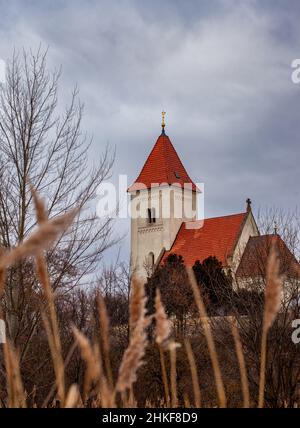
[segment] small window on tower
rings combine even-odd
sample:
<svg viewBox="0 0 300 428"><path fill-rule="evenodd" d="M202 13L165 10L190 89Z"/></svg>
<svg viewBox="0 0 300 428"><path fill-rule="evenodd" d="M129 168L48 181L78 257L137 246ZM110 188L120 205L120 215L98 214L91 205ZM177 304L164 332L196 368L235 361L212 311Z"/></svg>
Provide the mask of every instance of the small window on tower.
<svg viewBox="0 0 300 428"><path fill-rule="evenodd" d="M156 223L155 210L155 208L150 208L147 210L148 218L148 222L149 224L154 223Z"/></svg>
<svg viewBox="0 0 300 428"><path fill-rule="evenodd" d="M155 208L153 208L151 209L152 217L152 223L156 223L156 221Z"/></svg>
<svg viewBox="0 0 300 428"><path fill-rule="evenodd" d="M176 171L175 170L174 174L177 179L180 179L181 178L180 174Z"/></svg>

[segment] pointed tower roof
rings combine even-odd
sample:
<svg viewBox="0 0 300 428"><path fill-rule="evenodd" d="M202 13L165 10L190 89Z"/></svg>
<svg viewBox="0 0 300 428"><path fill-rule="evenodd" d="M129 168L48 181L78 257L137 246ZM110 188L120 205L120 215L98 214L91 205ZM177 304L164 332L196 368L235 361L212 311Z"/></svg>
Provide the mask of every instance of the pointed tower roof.
<svg viewBox="0 0 300 428"><path fill-rule="evenodd" d="M129 187L128 192L133 191L140 190L146 187L151 189L151 184L159 185L164 184L175 185L183 187L185 183L190 183L193 190L198 190L196 186L187 173L171 141L164 131L164 126L162 132L158 138L143 167L139 175L133 184Z"/></svg>

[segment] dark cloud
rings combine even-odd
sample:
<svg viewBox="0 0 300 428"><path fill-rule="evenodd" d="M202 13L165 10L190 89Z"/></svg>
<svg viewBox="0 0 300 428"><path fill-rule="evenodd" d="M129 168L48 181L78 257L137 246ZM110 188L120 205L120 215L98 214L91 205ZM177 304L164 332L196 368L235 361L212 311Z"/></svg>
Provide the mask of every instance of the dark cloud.
<svg viewBox="0 0 300 428"><path fill-rule="evenodd" d="M143 2L137 1L0 1L0 58L10 57L13 47L26 47L49 46L49 61L52 66L61 64L63 68L62 93L64 100L76 82L86 106L84 126L94 137L93 152L100 153L107 140L118 149L114 175L127 172L130 181L135 178L160 131L160 113L163 107L167 112L167 131L191 176L197 181L204 181L206 191L205 206L207 216L230 213L244 209L244 201L249 195L253 200L254 208L273 205L293 209L299 202L299 166L300 150L299 141L300 86L291 83L291 61L300 56L299 29L300 6L298 1L290 0L288 9L285 1L248 1L228 0ZM129 226L122 221L121 229Z"/></svg>

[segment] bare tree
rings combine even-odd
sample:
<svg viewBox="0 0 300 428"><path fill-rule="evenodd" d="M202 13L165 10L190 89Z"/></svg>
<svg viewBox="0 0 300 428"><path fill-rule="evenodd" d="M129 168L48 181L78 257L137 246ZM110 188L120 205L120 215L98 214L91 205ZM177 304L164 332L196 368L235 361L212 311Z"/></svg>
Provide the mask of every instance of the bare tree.
<svg viewBox="0 0 300 428"><path fill-rule="evenodd" d="M122 326L129 336L129 312L128 314L129 307L130 289L131 277L131 268L129 263L121 262L117 258L115 262L109 266L104 266L101 274L98 278L96 286L94 288L94 293L100 293L105 300L109 317L112 326ZM97 316L97 309L95 313Z"/></svg>
<svg viewBox="0 0 300 428"><path fill-rule="evenodd" d="M58 104L58 93L61 70L50 71L46 68L47 53L40 49L35 53L25 51L21 54L14 53L7 65L6 82L0 86L0 245L5 249L12 248L25 239L35 225L36 220L33 211L32 197L28 185L28 179L40 195L46 199L49 218L79 206L80 212L74 224L46 255L53 287L58 295L62 296L82 282L95 271L104 251L115 242L112 233L112 222L110 218L98 219L93 204L99 184L110 176L114 155L109 148L105 147L102 155L98 161L92 164L87 157L91 142L81 130L83 105L78 98L78 90L74 90L69 104L61 114ZM25 356L28 345L39 323L40 312L36 310L41 304L39 285L33 272L33 263L28 259L8 271L6 291L3 303L9 336L21 349L21 360Z"/></svg>
<svg viewBox="0 0 300 428"><path fill-rule="evenodd" d="M298 260L300 259L300 237L299 233L300 227L300 213L298 207L293 210L287 210L281 209L274 207L269 208L260 209L257 216L257 221L259 229L261 232L261 234L273 234L274 232L280 234L280 235L288 247Z"/></svg>

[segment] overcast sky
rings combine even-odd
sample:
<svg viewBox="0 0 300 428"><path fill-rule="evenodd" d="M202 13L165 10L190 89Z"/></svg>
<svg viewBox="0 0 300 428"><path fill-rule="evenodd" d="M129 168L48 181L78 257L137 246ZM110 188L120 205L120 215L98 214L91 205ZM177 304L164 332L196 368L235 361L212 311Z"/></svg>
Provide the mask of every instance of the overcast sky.
<svg viewBox="0 0 300 428"><path fill-rule="evenodd" d="M81 99L85 104L84 128L94 137L93 156L100 153L107 142L116 147L115 176L128 173L129 181L135 179L160 132L161 110L166 109L166 130L191 177L196 181L205 183L205 216L214 216L244 211L246 197L252 198L254 211L261 207L275 206L286 209L293 209L299 204L300 112L300 86L291 82L291 61L300 57L300 2L296 0L241 0L232 0L96 1L0 0L0 58L10 58L13 48L35 48L41 43L43 47L49 47L49 66L61 65L63 70L61 85L62 95L66 100L74 85L78 84ZM129 239L125 239L122 250L125 255ZM128 229L128 222L121 222L120 229Z"/></svg>

